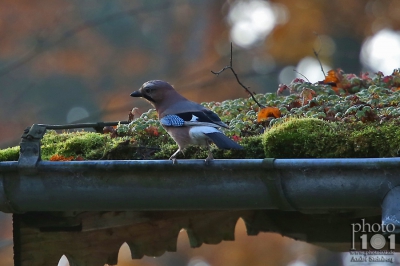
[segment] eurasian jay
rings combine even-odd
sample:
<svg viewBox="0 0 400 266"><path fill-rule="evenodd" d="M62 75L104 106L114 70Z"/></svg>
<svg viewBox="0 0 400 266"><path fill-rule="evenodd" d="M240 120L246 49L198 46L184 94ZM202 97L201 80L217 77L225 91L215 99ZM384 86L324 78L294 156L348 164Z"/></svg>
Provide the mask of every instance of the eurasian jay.
<svg viewBox="0 0 400 266"><path fill-rule="evenodd" d="M159 80L153 80L144 83L140 89L130 94L133 97L142 97L151 103L156 109L160 123L177 144L179 148L169 159L175 163L177 154L182 151L189 145L194 145L207 146L209 151L208 156L205 161L207 163L213 159L213 156L210 145L213 142L219 149L242 149L244 148L223 134L218 128L222 127L229 128L226 124L222 122L218 115L199 104L191 101L181 95L167 82Z"/></svg>

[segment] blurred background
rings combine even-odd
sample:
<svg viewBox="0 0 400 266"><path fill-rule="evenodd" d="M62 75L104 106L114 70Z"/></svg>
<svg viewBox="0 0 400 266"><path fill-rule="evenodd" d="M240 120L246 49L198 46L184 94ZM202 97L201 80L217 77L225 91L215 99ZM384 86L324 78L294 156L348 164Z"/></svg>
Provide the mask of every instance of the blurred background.
<svg viewBox="0 0 400 266"><path fill-rule="evenodd" d="M129 94L150 79L162 79L168 81L182 94L194 101L216 101L247 96L229 71L217 77L210 72L219 70L229 63L231 41L233 44L233 66L243 83L256 93L275 92L279 83L288 83L300 73L312 82L325 79L314 52L317 52L325 70L340 68L346 72L358 74L362 71L373 73L380 71L387 75L400 66L400 0L371 0L367 1L329 0L230 0L175 1L155 0L2 0L0 7L0 148L18 145L23 129L35 123L62 124L66 123L126 120L132 107L138 107L141 113L151 107L143 100L130 98ZM244 224L241 220L237 226L237 241L213 246L206 245L198 249L190 249L185 234L181 234L178 243L178 253L170 253L156 259L148 258L138 261L130 261L127 245L121 246L120 265L185 265L196 266L219 265L339 265L345 261L341 255L273 234L263 234L256 237L245 236ZM11 216L0 213L0 265L12 265ZM63 258L59 265L67 265Z"/></svg>

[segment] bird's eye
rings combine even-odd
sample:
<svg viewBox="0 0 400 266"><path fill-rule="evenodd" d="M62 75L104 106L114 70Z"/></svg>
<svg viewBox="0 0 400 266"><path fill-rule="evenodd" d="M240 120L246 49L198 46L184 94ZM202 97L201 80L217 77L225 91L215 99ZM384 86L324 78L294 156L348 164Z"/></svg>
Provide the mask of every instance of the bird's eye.
<svg viewBox="0 0 400 266"><path fill-rule="evenodd" d="M150 92L151 94L151 89L149 88L145 88L145 93L149 94Z"/></svg>

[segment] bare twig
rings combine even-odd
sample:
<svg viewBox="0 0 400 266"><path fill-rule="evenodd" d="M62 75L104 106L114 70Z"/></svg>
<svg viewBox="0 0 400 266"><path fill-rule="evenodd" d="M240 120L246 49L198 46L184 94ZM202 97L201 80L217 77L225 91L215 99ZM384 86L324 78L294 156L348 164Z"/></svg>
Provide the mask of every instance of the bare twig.
<svg viewBox="0 0 400 266"><path fill-rule="evenodd" d="M305 78L309 83L310 83L310 82L306 76L299 72L295 69L293 69L293 71Z"/></svg>
<svg viewBox="0 0 400 266"><path fill-rule="evenodd" d="M264 106L257 101L254 95L249 89L249 88L242 84L233 68L232 44L231 42L230 53L230 65L228 65L223 68L219 71L217 72L211 71L214 75L218 76L227 69L230 69L234 75L237 81L250 95L255 102L260 108L264 108L266 106Z"/></svg>
<svg viewBox="0 0 400 266"><path fill-rule="evenodd" d="M320 65L322 72L325 78L326 76L326 75L323 68L322 64L319 57L319 53L321 52L322 48L322 42L320 37L318 33L314 32L314 33L318 38L320 42L320 46L318 51L316 51L313 47L313 52L317 59Z"/></svg>

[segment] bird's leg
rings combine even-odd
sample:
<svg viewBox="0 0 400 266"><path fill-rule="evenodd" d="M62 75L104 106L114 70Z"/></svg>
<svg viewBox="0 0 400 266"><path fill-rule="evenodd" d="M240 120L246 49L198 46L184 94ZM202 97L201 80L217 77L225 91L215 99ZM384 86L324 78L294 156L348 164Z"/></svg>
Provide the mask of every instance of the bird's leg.
<svg viewBox="0 0 400 266"><path fill-rule="evenodd" d="M171 159L174 165L176 162L176 158L178 153L181 152L183 153L180 148L169 158L170 161Z"/></svg>
<svg viewBox="0 0 400 266"><path fill-rule="evenodd" d="M208 156L205 160L205 164L207 164L207 165L213 160L214 160L213 154L212 152L212 148L210 144L208 142Z"/></svg>

